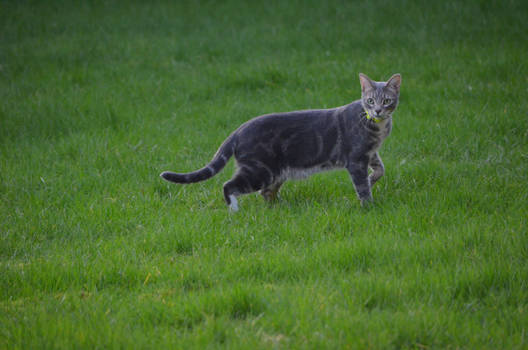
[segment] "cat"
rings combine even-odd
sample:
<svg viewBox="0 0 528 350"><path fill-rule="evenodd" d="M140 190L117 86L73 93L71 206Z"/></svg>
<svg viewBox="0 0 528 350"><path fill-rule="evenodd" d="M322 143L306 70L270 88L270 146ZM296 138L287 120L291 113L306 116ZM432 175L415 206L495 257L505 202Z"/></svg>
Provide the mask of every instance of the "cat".
<svg viewBox="0 0 528 350"><path fill-rule="evenodd" d="M378 152L379 147L392 130L392 114L398 105L401 80L401 74L395 74L386 82L376 82L360 72L359 77L362 92L361 99L340 107L330 109L306 110L263 115L250 120L239 127L224 141L209 164L198 170L188 173L163 172L159 175L167 181L184 184L193 183L209 179L221 171L231 157L235 156L237 169L233 177L223 185L223 192L226 203L233 212L238 210L237 196L259 191L265 200L271 201L275 199L281 186L286 180L304 178L314 173L346 167L350 175L361 204L365 205L372 201L371 187L384 175L384 166ZM369 176L369 167L372 171Z"/></svg>

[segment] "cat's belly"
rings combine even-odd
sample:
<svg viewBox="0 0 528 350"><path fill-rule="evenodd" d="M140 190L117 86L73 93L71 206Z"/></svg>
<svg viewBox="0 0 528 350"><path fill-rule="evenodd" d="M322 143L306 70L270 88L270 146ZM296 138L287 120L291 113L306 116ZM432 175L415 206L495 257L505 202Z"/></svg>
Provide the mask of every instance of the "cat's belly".
<svg viewBox="0 0 528 350"><path fill-rule="evenodd" d="M298 167L289 167L282 170L279 177L281 181L285 181L291 179L296 180L300 179L304 179L316 173L338 169L343 168L343 165L337 164L322 164L320 165L304 168Z"/></svg>

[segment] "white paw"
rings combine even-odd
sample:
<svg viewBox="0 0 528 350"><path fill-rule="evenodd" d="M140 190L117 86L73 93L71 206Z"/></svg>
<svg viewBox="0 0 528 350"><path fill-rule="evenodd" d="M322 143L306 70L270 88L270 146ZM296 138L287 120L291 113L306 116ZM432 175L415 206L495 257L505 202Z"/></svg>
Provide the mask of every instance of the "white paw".
<svg viewBox="0 0 528 350"><path fill-rule="evenodd" d="M235 212L237 212L239 209L237 200L235 196L233 195L231 195L229 196L231 204L229 206L230 211Z"/></svg>

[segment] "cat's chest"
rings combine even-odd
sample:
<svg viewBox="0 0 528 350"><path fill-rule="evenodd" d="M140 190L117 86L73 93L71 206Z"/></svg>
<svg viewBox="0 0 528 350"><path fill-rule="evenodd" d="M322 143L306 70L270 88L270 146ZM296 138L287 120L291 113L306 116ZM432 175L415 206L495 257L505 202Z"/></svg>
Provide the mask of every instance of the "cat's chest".
<svg viewBox="0 0 528 350"><path fill-rule="evenodd" d="M364 138L363 142L371 143L379 147L387 137L390 133L392 128L392 124L390 120L386 120L378 124L372 124L368 125L364 128L362 133Z"/></svg>
<svg viewBox="0 0 528 350"><path fill-rule="evenodd" d="M383 142L389 135L391 131L391 124L392 123L388 122L384 125L380 126L380 127L379 131L375 132L371 135L371 138L375 143L379 148Z"/></svg>
<svg viewBox="0 0 528 350"><path fill-rule="evenodd" d="M367 126L363 131L362 136L358 141L360 144L358 148L362 150L367 153L373 153L377 151L381 146L383 142L389 135L391 131L392 127L391 121L387 120L380 123Z"/></svg>

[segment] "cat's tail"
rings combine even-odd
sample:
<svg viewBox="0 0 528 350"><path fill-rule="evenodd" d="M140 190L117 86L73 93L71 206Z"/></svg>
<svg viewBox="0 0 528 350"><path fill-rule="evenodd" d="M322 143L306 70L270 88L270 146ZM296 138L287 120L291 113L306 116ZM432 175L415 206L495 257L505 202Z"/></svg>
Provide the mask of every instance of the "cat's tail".
<svg viewBox="0 0 528 350"><path fill-rule="evenodd" d="M183 184L194 183L206 180L214 176L223 169L232 155L233 155L236 142L236 133L232 133L221 145L211 161L207 165L200 169L189 173L177 173L166 171L160 174L162 178L168 181Z"/></svg>

